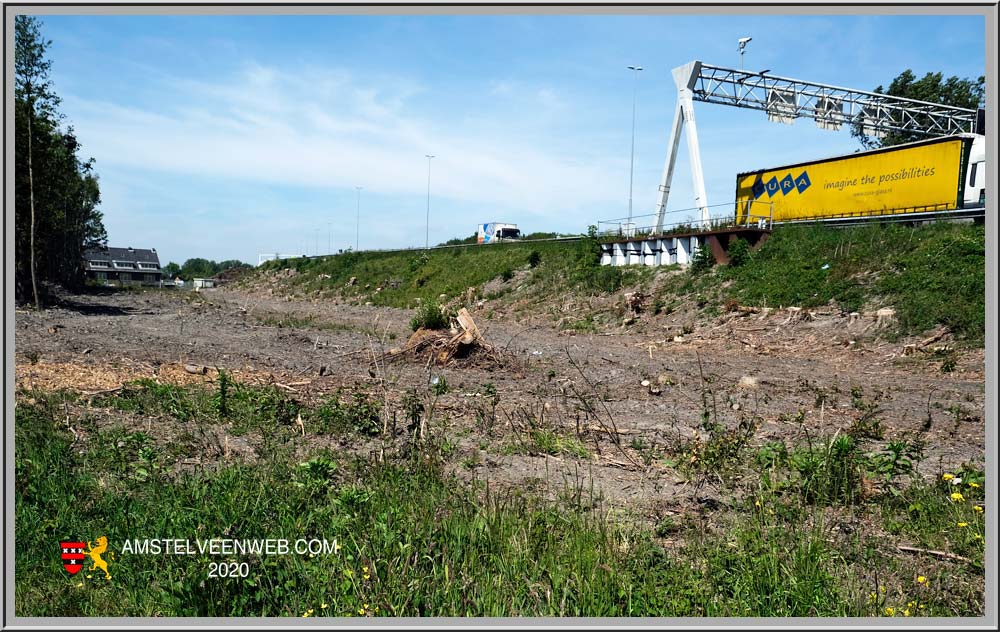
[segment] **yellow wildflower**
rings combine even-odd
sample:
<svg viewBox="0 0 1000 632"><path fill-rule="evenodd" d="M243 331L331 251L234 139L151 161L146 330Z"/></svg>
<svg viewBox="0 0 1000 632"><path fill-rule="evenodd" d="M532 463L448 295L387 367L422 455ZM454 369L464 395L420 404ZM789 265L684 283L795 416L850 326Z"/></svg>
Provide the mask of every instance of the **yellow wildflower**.
<svg viewBox="0 0 1000 632"><path fill-rule="evenodd" d="M880 586L879 589L880 592L884 594L886 592L886 588L884 586Z"/></svg>
<svg viewBox="0 0 1000 632"><path fill-rule="evenodd" d="M974 505L973 508L974 511L982 513L984 510L985 509L981 506L979 505Z"/></svg>
<svg viewBox="0 0 1000 632"><path fill-rule="evenodd" d="M917 581L919 584L923 584L927 582L927 578L922 575L917 577Z"/></svg>
<svg viewBox="0 0 1000 632"><path fill-rule="evenodd" d="M962 528L964 528L968 526L968 523L966 522L958 522L957 525L957 527Z"/></svg>
<svg viewBox="0 0 1000 632"><path fill-rule="evenodd" d="M904 609L903 613L904 617L908 617L910 616L910 612L909 608L905 609Z"/></svg>
<svg viewBox="0 0 1000 632"><path fill-rule="evenodd" d="M84 584L82 583L84 582L81 582L76 585L76 588L82 588Z"/></svg>
<svg viewBox="0 0 1000 632"><path fill-rule="evenodd" d="M86 576L87 580L88 579L92 578L92 576L93 575L89 574L87 575Z"/></svg>
<svg viewBox="0 0 1000 632"><path fill-rule="evenodd" d="M959 492L955 492L951 493L950 497L953 502L961 502L965 500L963 495Z"/></svg>
<svg viewBox="0 0 1000 632"><path fill-rule="evenodd" d="M328 608L328 604L326 603L322 603L320 607L321 609L325 609Z"/></svg>
<svg viewBox="0 0 1000 632"><path fill-rule="evenodd" d="M982 535L977 533L978 534L974 534L974 539L982 539L983 537Z"/></svg>
<svg viewBox="0 0 1000 632"><path fill-rule="evenodd" d="M974 488L979 488L980 486L978 483L970 481L968 484L969 487Z"/></svg>
<svg viewBox="0 0 1000 632"><path fill-rule="evenodd" d="M894 608L892 607L886 607L884 611L885 611L885 614L889 616L893 616L895 612Z"/></svg>
<svg viewBox="0 0 1000 632"><path fill-rule="evenodd" d="M869 595L869 602L874 604L877 600L877 596L875 592L871 592Z"/></svg>
<svg viewBox="0 0 1000 632"><path fill-rule="evenodd" d="M363 609L359 609L358 612L359 615L363 615L365 614L365 610L362 608Z"/></svg>
<svg viewBox="0 0 1000 632"><path fill-rule="evenodd" d="M944 475L943 473L942 479L946 481L952 480L954 477L954 475L949 473L945 473Z"/></svg>

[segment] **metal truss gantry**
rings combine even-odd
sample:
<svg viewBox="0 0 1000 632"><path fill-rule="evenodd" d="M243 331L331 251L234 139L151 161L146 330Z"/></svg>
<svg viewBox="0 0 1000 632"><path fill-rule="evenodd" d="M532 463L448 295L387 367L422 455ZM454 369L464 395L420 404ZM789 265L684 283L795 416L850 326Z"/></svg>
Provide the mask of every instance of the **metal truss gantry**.
<svg viewBox="0 0 1000 632"><path fill-rule="evenodd" d="M916 133L932 137L975 132L977 110L950 106L770 75L765 72L751 72L709 65L695 60L672 71L678 90L678 98L658 199L656 228L661 231L681 134L685 127L695 196L695 206L700 209L702 225L708 225L708 208L694 116L694 100L765 111L771 121L790 123L797 118L812 118L821 129L838 130L843 124L860 125L865 135L881 137L892 131Z"/></svg>

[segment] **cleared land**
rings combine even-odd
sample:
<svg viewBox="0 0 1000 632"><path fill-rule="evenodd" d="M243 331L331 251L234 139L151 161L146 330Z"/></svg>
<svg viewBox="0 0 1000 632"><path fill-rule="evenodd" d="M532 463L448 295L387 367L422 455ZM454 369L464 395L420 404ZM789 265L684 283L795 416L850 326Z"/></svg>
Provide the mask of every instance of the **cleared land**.
<svg viewBox="0 0 1000 632"><path fill-rule="evenodd" d="M116 292L69 296L51 310L17 312L17 608L20 615L447 616L980 616L983 612L984 363L974 306L951 310L962 319L925 328L901 301L881 302L905 273L850 269L862 236L876 249L875 233L831 232L830 250L780 259L780 239L742 268L695 273L679 270L609 272L585 265L588 245L508 249L484 265L482 250L443 254L290 262L219 290ZM114 551L126 539L148 537L335 537L344 549L332 560L297 556L251 557L247 579L205 579L209 557L119 556L109 564L114 578L64 574L55 555L59 539L107 535ZM496 353L474 353L439 367L430 354L408 350L417 298L425 305L441 293L451 309L466 306ZM983 229L969 227L900 246L898 235L882 233L884 261L919 261L924 247L972 248ZM768 288L743 279L770 260L771 269L802 268L780 290L811 295L791 307L768 301ZM834 276L803 281L822 260L833 261ZM627 306L625 292L641 292L642 299Z"/></svg>

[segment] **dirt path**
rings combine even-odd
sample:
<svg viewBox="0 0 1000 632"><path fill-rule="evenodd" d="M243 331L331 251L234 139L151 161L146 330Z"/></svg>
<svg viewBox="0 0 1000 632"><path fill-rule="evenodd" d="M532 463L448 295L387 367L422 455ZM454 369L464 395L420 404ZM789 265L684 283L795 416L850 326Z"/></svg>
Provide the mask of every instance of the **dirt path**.
<svg viewBox="0 0 1000 632"><path fill-rule="evenodd" d="M462 476L533 488L553 496L568 494L606 500L616 507L644 512L668 502L694 502L711 490L685 479L669 463L686 444L707 439L702 418L735 429L742 419L759 423L752 444L778 439L791 442L847 429L866 413L879 423L886 439L921 434L926 442L925 474L984 459L984 363L982 350L959 352L953 371L944 373L931 353L903 354L910 341L880 342L873 323L820 314L802 318L788 311L765 314L727 314L682 333L689 317L643 318L629 328L601 334L573 335L544 322L491 321L471 309L488 340L509 353L502 368L481 362L438 368L414 358L400 358L384 366L390 405L397 405L407 388L426 393L431 379L444 377L451 388L434 403L434 420L456 443L456 469ZM177 382L210 381L213 374L193 375L182 370L185 364L227 368L239 379L278 381L302 397L379 380L370 351L402 346L408 335L411 311L249 295L220 289L201 293L154 291L66 297L62 305L40 313L17 311L15 339L17 386L98 391L143 376ZM514 444L537 423L576 440L590 457L554 456L500 448ZM492 384L500 398L494 414L484 417L486 384Z"/></svg>

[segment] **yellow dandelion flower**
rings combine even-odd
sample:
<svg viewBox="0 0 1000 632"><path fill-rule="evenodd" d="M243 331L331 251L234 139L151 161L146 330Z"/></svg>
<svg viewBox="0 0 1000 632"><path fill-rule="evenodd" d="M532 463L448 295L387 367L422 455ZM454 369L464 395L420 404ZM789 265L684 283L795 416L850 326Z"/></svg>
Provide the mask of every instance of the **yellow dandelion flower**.
<svg viewBox="0 0 1000 632"><path fill-rule="evenodd" d="M755 502L755 506L759 508L760 506L761 508L761 504L759 500L756 500Z"/></svg>
<svg viewBox="0 0 1000 632"><path fill-rule="evenodd" d="M974 511L981 513L985 510L984 509L982 506L978 505L974 505L973 508Z"/></svg>
<svg viewBox="0 0 1000 632"><path fill-rule="evenodd" d="M359 615L363 615L365 614L365 610L362 608L363 609L359 609L358 612Z"/></svg>
<svg viewBox="0 0 1000 632"><path fill-rule="evenodd" d="M892 607L886 607L884 611L886 615L891 616L893 616L896 610Z"/></svg>
<svg viewBox="0 0 1000 632"><path fill-rule="evenodd" d="M953 502L961 502L965 500L963 495L959 492L955 492L951 493L950 497Z"/></svg>
<svg viewBox="0 0 1000 632"><path fill-rule="evenodd" d="M369 567L365 566L363 566L362 569L363 573L368 573L369 571Z"/></svg>
<svg viewBox="0 0 1000 632"><path fill-rule="evenodd" d="M971 488L979 488L980 486L978 483L969 481L968 486Z"/></svg>
<svg viewBox="0 0 1000 632"><path fill-rule="evenodd" d="M955 475L948 473L946 473L942 475L942 480L948 481L953 479Z"/></svg>
<svg viewBox="0 0 1000 632"><path fill-rule="evenodd" d="M924 604L920 604L919 607L920 610L925 609L925 605Z"/></svg>
<svg viewBox="0 0 1000 632"><path fill-rule="evenodd" d="M905 609L904 609L903 613L904 617L909 617L910 615L911 617L909 608Z"/></svg>
<svg viewBox="0 0 1000 632"><path fill-rule="evenodd" d="M310 616L310 612L308 611L307 611L301 615L302 618L306 618Z"/></svg>
<svg viewBox="0 0 1000 632"><path fill-rule="evenodd" d="M923 584L927 582L927 578L922 575L917 577L917 581L919 584Z"/></svg>
<svg viewBox="0 0 1000 632"><path fill-rule="evenodd" d="M978 540L983 538L983 536L982 535L977 533L978 534L974 534L973 538Z"/></svg>
<svg viewBox="0 0 1000 632"><path fill-rule="evenodd" d="M911 601L907 603L907 608L913 608L916 606L916 602L915 601Z"/></svg>
<svg viewBox="0 0 1000 632"><path fill-rule="evenodd" d="M363 603L363 609L367 610L368 608L369 610L369 604L365 603L364 605Z"/></svg>
<svg viewBox="0 0 1000 632"><path fill-rule="evenodd" d="M958 522L957 525L957 527L962 528L964 528L968 526L968 523L966 522Z"/></svg>

